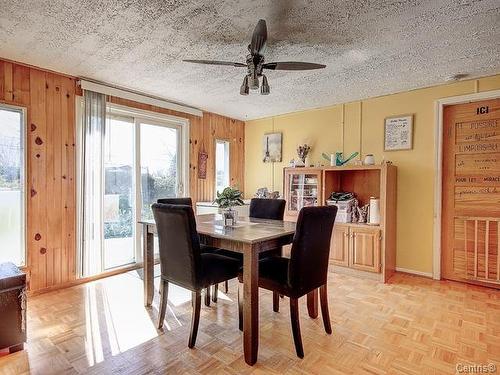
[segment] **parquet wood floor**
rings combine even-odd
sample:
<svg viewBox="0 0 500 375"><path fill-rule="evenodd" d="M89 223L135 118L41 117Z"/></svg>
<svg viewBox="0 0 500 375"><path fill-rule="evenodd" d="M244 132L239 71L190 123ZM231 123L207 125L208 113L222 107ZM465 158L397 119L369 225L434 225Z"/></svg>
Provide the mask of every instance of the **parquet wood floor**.
<svg viewBox="0 0 500 375"><path fill-rule="evenodd" d="M271 294L261 289L259 358L256 366L248 367L243 360L242 339L237 322L236 281L231 282L228 296L221 295L218 302L210 307L203 306L196 349L187 349L191 309L189 300L191 294L177 287L171 290L164 331L155 330L158 296L155 292L154 307L150 312L143 307L142 282L135 271L98 281L29 298L28 320L29 340L25 351L0 357L0 374L37 374L74 373L103 374L274 374L455 374L457 363L493 363L500 368L500 291L446 281L439 282L410 275L396 274L388 285L344 275L329 274L329 301L333 332L331 336L325 334L320 317L314 320L308 317L305 300L301 301L301 321L305 358L301 360L295 356L289 318L288 299L282 300L280 313L273 313Z"/></svg>

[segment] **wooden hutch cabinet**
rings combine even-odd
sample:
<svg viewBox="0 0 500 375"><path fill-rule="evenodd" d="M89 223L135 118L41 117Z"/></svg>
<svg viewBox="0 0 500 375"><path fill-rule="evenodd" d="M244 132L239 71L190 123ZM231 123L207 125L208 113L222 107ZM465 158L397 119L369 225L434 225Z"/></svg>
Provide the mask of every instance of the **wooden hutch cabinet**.
<svg viewBox="0 0 500 375"><path fill-rule="evenodd" d="M368 204L371 197L380 198L380 224L374 225L359 223L346 223L336 222L332 234L330 256L330 263L335 272L344 272L385 282L391 277L395 270L396 252L396 196L397 168L391 164L382 165L311 168L285 168L284 175L284 187L287 206L285 213L285 220L296 220L300 208L309 205L324 205L332 192L348 191L354 193L361 206ZM312 190L306 182L315 182L315 176L320 176L315 184L317 190ZM322 190L315 199L310 198L314 192Z"/></svg>

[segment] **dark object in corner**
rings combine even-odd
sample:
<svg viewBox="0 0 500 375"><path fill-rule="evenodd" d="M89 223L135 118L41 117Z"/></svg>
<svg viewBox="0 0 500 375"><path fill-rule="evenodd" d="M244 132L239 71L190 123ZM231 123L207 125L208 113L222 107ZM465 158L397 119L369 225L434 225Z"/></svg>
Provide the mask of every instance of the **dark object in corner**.
<svg viewBox="0 0 500 375"><path fill-rule="evenodd" d="M26 275L16 266L12 263L1 263L0 269L0 349L9 348L9 352L12 353L24 349L24 342L26 342Z"/></svg>

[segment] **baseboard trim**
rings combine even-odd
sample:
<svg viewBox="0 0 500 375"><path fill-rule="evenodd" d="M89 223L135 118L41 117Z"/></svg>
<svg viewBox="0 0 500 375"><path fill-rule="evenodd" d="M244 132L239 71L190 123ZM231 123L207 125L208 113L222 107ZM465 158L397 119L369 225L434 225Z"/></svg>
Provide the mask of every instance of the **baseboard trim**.
<svg viewBox="0 0 500 375"><path fill-rule="evenodd" d="M109 271L96 275L88 277L77 278L73 280L63 283L50 286L45 288L34 290L28 290L28 296L34 296L58 290L68 288L98 280L112 276L129 272L138 269L142 268L142 263L137 263L135 264L126 266Z"/></svg>
<svg viewBox="0 0 500 375"><path fill-rule="evenodd" d="M398 267L396 267L396 271L399 272L405 273L412 274L429 278L433 279L433 273L431 272L426 272L409 269Z"/></svg>

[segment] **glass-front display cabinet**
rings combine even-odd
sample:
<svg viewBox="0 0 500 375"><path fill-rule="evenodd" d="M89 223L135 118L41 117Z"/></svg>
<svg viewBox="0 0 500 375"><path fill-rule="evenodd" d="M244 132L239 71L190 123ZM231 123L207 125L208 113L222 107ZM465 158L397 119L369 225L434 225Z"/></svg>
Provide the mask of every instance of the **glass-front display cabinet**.
<svg viewBox="0 0 500 375"><path fill-rule="evenodd" d="M315 168L295 167L297 168L284 168L284 193L286 201L285 220L290 220L295 221L301 208L313 206L317 206L322 204L321 199L322 194L321 190L322 170Z"/></svg>

